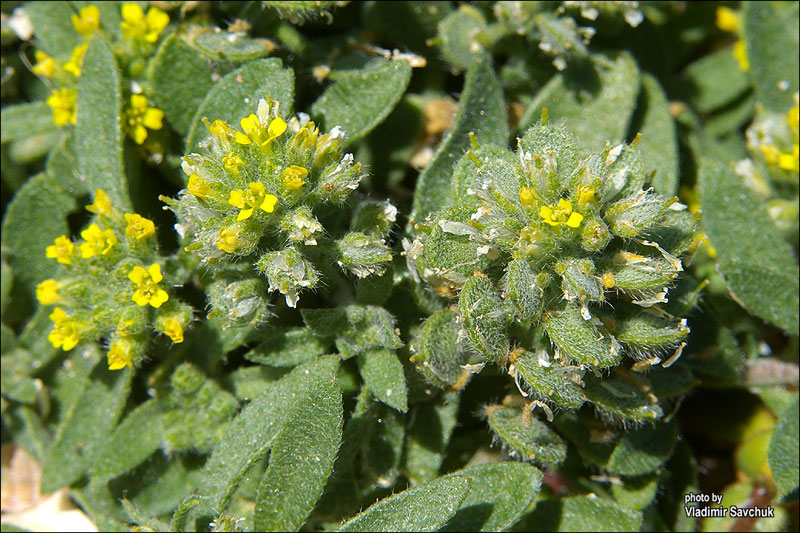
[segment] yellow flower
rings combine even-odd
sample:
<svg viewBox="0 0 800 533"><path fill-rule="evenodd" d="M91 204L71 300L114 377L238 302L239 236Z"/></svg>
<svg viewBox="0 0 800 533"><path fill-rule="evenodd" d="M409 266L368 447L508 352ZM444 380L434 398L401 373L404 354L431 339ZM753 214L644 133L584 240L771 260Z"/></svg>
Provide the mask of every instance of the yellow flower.
<svg viewBox="0 0 800 533"><path fill-rule="evenodd" d="M32 73L42 76L46 78L50 78L56 70L56 64L54 58L40 50L35 50L34 56L36 63L32 68Z"/></svg>
<svg viewBox="0 0 800 533"><path fill-rule="evenodd" d="M77 323L70 318L61 308L56 307L53 312L49 315L50 320L54 323L53 331L49 334L48 339L55 348L60 348L65 351L70 350L76 346L79 341L78 327Z"/></svg>
<svg viewBox="0 0 800 533"><path fill-rule="evenodd" d="M124 217L127 223L126 234L138 240L142 240L153 235L155 230L154 223L150 220L137 214L131 214L125 213Z"/></svg>
<svg viewBox="0 0 800 533"><path fill-rule="evenodd" d="M264 211L269 213L273 212L276 204L278 200L276 196L266 193L264 184L260 182L250 182L246 191L234 190L230 192L229 204L242 210L237 217L237 221L244 220L252 216L254 209L258 207Z"/></svg>
<svg viewBox="0 0 800 533"><path fill-rule="evenodd" d="M590 185L581 185L578 189L578 204L584 205L594 201L595 197L596 190L594 186Z"/></svg>
<svg viewBox="0 0 800 533"><path fill-rule="evenodd" d="M183 327L180 320L174 317L167 317L164 322L164 333L168 335L175 344L184 342L184 332Z"/></svg>
<svg viewBox="0 0 800 533"><path fill-rule="evenodd" d="M778 158L778 167L785 170L796 172L800 171L800 146L794 143L791 155L788 153L781 153Z"/></svg>
<svg viewBox="0 0 800 533"><path fill-rule="evenodd" d="M536 194L533 190L529 188L524 187L519 190L520 199L523 205L530 206L534 204L537 198Z"/></svg>
<svg viewBox="0 0 800 533"><path fill-rule="evenodd" d="M744 40L740 39L735 44L733 48L732 54L734 58L738 61L741 70L745 71L749 71L749 60L747 56L746 46Z"/></svg>
<svg viewBox="0 0 800 533"><path fill-rule="evenodd" d="M130 341L122 337L115 340L111 345L107 354L108 366L109 370L118 370L127 367L133 367L133 363L131 353L131 345Z"/></svg>
<svg viewBox="0 0 800 533"><path fill-rule="evenodd" d="M162 121L164 116L164 112L157 108L148 106L146 96L139 94L132 94L130 104L126 109L123 124L131 138L138 144L143 144L148 135L147 129L154 130L159 130L163 126Z"/></svg>
<svg viewBox="0 0 800 533"><path fill-rule="evenodd" d="M73 14L71 18L76 32L84 36L90 36L99 28L100 20L100 13L98 7L94 5L90 5L84 7L79 10L79 15Z"/></svg>
<svg viewBox="0 0 800 533"><path fill-rule="evenodd" d="M51 245L46 248L46 258L55 258L60 264L71 264L71 257L74 252L74 245L70 239L65 236L59 236L54 241L54 245Z"/></svg>
<svg viewBox="0 0 800 533"><path fill-rule="evenodd" d="M204 198L208 197L211 192L209 185L201 178L195 174L191 174L187 185L187 189L190 193L199 198Z"/></svg>
<svg viewBox="0 0 800 533"><path fill-rule="evenodd" d="M81 257L85 259L98 255L106 255L118 241L117 237L111 229L102 230L95 224L91 224L89 227L81 232L81 236L86 242L80 245Z"/></svg>
<svg viewBox="0 0 800 533"><path fill-rule="evenodd" d="M72 74L76 77L80 76L84 56L88 47L88 42L75 47L72 52L70 61L66 62L63 66L64 70Z"/></svg>
<svg viewBox="0 0 800 533"><path fill-rule="evenodd" d="M159 264L155 263L146 269L138 265L133 268L128 276L129 280L133 282L136 286L136 291L132 294L132 299L137 305L142 306L149 304L154 308L158 308L169 299L167 292L158 287L158 283L163 279Z"/></svg>
<svg viewBox="0 0 800 533"><path fill-rule="evenodd" d="M786 116L787 122L789 127L793 133L797 134L800 129L800 106L796 105L790 109Z"/></svg>
<svg viewBox="0 0 800 533"><path fill-rule="evenodd" d="M145 43L155 43L163 30L170 22L169 16L166 13L155 7L151 7L145 15L141 7L135 3L126 3L122 5L121 13L123 20L121 24L122 33L125 38L135 41Z"/></svg>
<svg viewBox="0 0 800 533"><path fill-rule="evenodd" d="M540 208L539 214L546 223L552 226L557 226L561 224L565 224L570 227L577 228L583 219L583 215L573 211L571 201L563 199L559 199L557 206L545 205Z"/></svg>
<svg viewBox="0 0 800 533"><path fill-rule="evenodd" d="M87 210L96 214L108 216L112 215L112 204L110 199L106 193L101 189L97 189L95 192L95 198L94 203L86 206Z"/></svg>
<svg viewBox="0 0 800 533"><path fill-rule="evenodd" d="M221 140L229 140L233 135L233 131L228 124L223 121L219 120L215 120L209 127L210 133L215 136Z"/></svg>
<svg viewBox="0 0 800 533"><path fill-rule="evenodd" d="M716 11L716 26L720 29L724 31L738 33L741 29L741 16L738 12L726 7L718 7Z"/></svg>
<svg viewBox="0 0 800 533"><path fill-rule="evenodd" d="M279 136L285 132L287 128L287 124L282 118L278 117L272 120L266 130L259 122L258 117L254 114L250 114L249 116L241 119L240 124L244 133L239 132L235 132L235 142L245 145L254 143L262 147L266 147Z"/></svg>
<svg viewBox="0 0 800 533"><path fill-rule="evenodd" d="M223 158L223 167L230 172L238 175L239 171L239 167L244 164L244 161L233 153L231 153Z"/></svg>
<svg viewBox="0 0 800 533"><path fill-rule="evenodd" d="M37 299L41 305L51 305L59 302L61 299L58 293L58 289L60 285L55 279L47 279L36 286L36 295Z"/></svg>
<svg viewBox="0 0 800 533"><path fill-rule="evenodd" d="M73 89L61 88L52 91L46 102L53 109L53 120L55 125L60 126L70 123L75 124L77 116L76 106L77 98L77 91Z"/></svg>
<svg viewBox="0 0 800 533"><path fill-rule="evenodd" d="M293 190L299 190L305 183L304 179L308 176L308 170L302 166L292 165L284 170L284 179L283 184L286 189Z"/></svg>
<svg viewBox="0 0 800 533"><path fill-rule="evenodd" d="M242 246L238 238L238 232L235 228L229 227L221 228L218 241L216 243L217 248L228 253L233 253Z"/></svg>

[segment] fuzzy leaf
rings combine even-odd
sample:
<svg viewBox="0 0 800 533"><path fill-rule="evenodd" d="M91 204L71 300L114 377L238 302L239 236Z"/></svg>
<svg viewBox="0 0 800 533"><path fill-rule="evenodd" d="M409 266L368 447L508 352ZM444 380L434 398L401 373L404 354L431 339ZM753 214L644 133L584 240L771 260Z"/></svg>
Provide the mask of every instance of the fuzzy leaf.
<svg viewBox="0 0 800 533"><path fill-rule="evenodd" d="M209 135L202 120L205 116L210 122L219 119L227 122L232 126L238 128L240 119L254 113L259 99L269 96L276 102L280 103L281 114L287 116L291 113L294 101L294 74L291 68L284 68L280 59L270 58L251 61L224 76L208 93L194 116L187 138L186 153L198 151L199 143Z"/></svg>
<svg viewBox="0 0 800 533"><path fill-rule="evenodd" d="M395 351L385 348L371 348L360 353L358 357L360 371L365 384L374 395L381 401L401 412L407 412L407 388L402 364L399 360Z"/></svg>
<svg viewBox="0 0 800 533"><path fill-rule="evenodd" d="M442 388L448 387L454 384L462 374L461 364L466 362L465 352L459 348L458 333L461 328L456 321L458 315L450 309L445 309L432 314L423 324L411 347L414 362L418 363L417 368L434 384Z"/></svg>
<svg viewBox="0 0 800 533"><path fill-rule="evenodd" d="M538 119L545 107L549 110L550 119L556 123L564 121L575 140L580 153L592 153L602 149L606 142L617 143L625 139L640 88L638 67L630 54L622 53L612 61L607 60L571 66L563 73L557 74L553 82L554 86L547 85L529 106L520 120L521 125L528 126Z"/></svg>
<svg viewBox="0 0 800 533"><path fill-rule="evenodd" d="M471 483L468 478L460 476L447 476L388 497L376 503L355 517L341 525L339 531L372 531L376 532L391 531L435 531L444 526L456 513L469 492Z"/></svg>
<svg viewBox="0 0 800 533"><path fill-rule="evenodd" d="M155 400L149 400L140 405L124 418L102 445L91 468L91 475L98 479L110 479L118 476L134 468L144 461L160 447L164 436L159 405Z"/></svg>
<svg viewBox="0 0 800 533"><path fill-rule="evenodd" d="M275 438L270 455L268 467L260 483L254 511L254 530L271 531L296 531L302 526L321 494L333 466L341 440L343 419L340 389L334 379L327 379L309 389L308 394L298 400L287 415L281 430Z"/></svg>
<svg viewBox="0 0 800 533"><path fill-rule="evenodd" d="M794 334L798 334L798 269L793 252L771 220L763 203L757 195L745 186L741 179L732 170L717 163L708 163L701 168L699 191L704 214L703 227L718 255L719 265L734 299L753 314Z"/></svg>
<svg viewBox="0 0 800 533"><path fill-rule="evenodd" d="M99 360L79 396L76 400L62 416L53 443L44 459L42 479L42 491L48 493L71 484L76 481L92 467L106 442L117 419L121 416L133 373L132 370L112 371L108 370L106 361L95 352L93 359ZM90 348L79 347L78 350Z"/></svg>
<svg viewBox="0 0 800 533"><path fill-rule="evenodd" d="M259 460L271 445L285 423L294 406L305 399L313 388L323 381L333 379L337 361L336 357L324 357L302 365L271 385L263 394L249 403L232 422L225 435L207 462L205 468L206 474L200 492L208 497L204 504L221 512L226 508L233 491L240 480L241 476L253 462Z"/></svg>
<svg viewBox="0 0 800 533"><path fill-rule="evenodd" d="M154 88L153 95L159 108L163 110L168 121L178 133L186 134L190 127L194 116L206 95L213 86L210 72L205 60L176 34L172 34L164 40L155 56L152 60L150 74Z"/></svg>
<svg viewBox="0 0 800 533"><path fill-rule="evenodd" d="M193 40L194 46L204 55L213 60L224 60L236 63L242 63L269 55L276 45L267 40L250 38L242 32L232 32L221 31L217 32L205 32L197 34Z"/></svg>
<svg viewBox="0 0 800 533"><path fill-rule="evenodd" d="M651 183L659 193L668 196L675 194L678 185L679 167L677 134L675 122L669 112L668 97L656 78L648 73L643 73L641 90L636 112L633 118L633 127L629 134L636 136L637 132L643 134L637 148L648 172L654 171L655 175L652 179Z"/></svg>
<svg viewBox="0 0 800 533"><path fill-rule="evenodd" d="M737 60L733 56L731 49L727 48L705 56L690 64L681 75L679 86L686 99L701 113L708 113L725 106L738 98L750 88L750 81L746 73L742 71Z"/></svg>
<svg viewBox="0 0 800 533"><path fill-rule="evenodd" d="M633 384L618 378L596 378L592 375L586 374L584 378L585 384L583 391L587 399L591 402L604 419L638 421L652 421L660 419L664 414L660 405Z"/></svg>
<svg viewBox="0 0 800 533"><path fill-rule="evenodd" d="M458 111L452 126L446 137L439 146L432 160L419 176L415 190L411 220L422 221L429 213L437 211L450 202L449 188L453 167L469 146L468 133L473 132L479 143L494 144L503 144L509 135L504 101L500 84L496 77L488 59L477 59L471 66L467 73Z"/></svg>
<svg viewBox="0 0 800 533"><path fill-rule="evenodd" d="M793 493L796 498L798 483L797 473L799 467L798 450L800 446L798 442L798 400L796 395L793 404L783 412L771 436L768 454L768 462L778 489L778 497L783 498Z"/></svg>
<svg viewBox="0 0 800 533"><path fill-rule="evenodd" d="M535 417L524 421L523 414L518 408L493 406L487 409L487 419L490 427L508 449L511 456L516 457L524 461L531 461L539 464L551 466L563 462L566 457L567 449L566 443L544 422Z"/></svg>
<svg viewBox="0 0 800 533"><path fill-rule="evenodd" d="M519 531L582 531L586 532L601 531L625 531L632 532L639 531L642 521L642 516L640 512L627 509L611 501L594 496L575 496L556 499L545 499L538 501L533 511L525 517L518 527Z"/></svg>
<svg viewBox="0 0 800 533"><path fill-rule="evenodd" d="M85 180L87 189L93 193L95 189L104 189L114 204L123 209L130 209L130 200L127 180L124 169L122 149L123 137L121 127L122 93L120 73L109 43L104 39L98 37L91 40L85 55L78 84L77 119L74 132L75 138L75 149L80 176Z"/></svg>
<svg viewBox="0 0 800 533"><path fill-rule="evenodd" d="M325 353L330 345L315 335L307 328L274 328L267 333L266 340L245 354L245 358L253 362L274 367L291 367L313 359Z"/></svg>
<svg viewBox="0 0 800 533"><path fill-rule="evenodd" d="M24 8L33 26L38 47L51 56L68 56L74 47L81 44L83 38L74 30L71 20L71 16L74 12L68 2L54 1L32 1L25 3Z"/></svg>
<svg viewBox="0 0 800 533"><path fill-rule="evenodd" d="M504 331L510 322L510 316L499 294L488 279L478 276L473 276L465 283L459 298L458 306L459 314L462 318L467 337L476 350L490 360L496 362L505 356L509 348L509 340Z"/></svg>
<svg viewBox="0 0 800 533"><path fill-rule="evenodd" d="M576 409L582 406L585 401L584 397L579 386L569 378L567 372L549 361L549 356L540 362L539 355L527 351L513 360L514 367L528 389L539 399L552 402L558 406L570 409ZM543 357L548 354L544 353Z"/></svg>
<svg viewBox="0 0 800 533"><path fill-rule="evenodd" d="M53 121L53 112L45 102L32 102L13 105L8 105L2 108L2 122L3 126L0 135L0 139L3 144L14 141L22 140L42 134L54 132L58 130Z"/></svg>
<svg viewBox="0 0 800 533"><path fill-rule="evenodd" d="M419 483L431 480L437 476L449 442L456 424L460 399L458 393L450 392L443 395L436 401L419 404L414 410L413 423L409 430L406 442L406 462L407 474L412 481Z"/></svg>
<svg viewBox="0 0 800 533"><path fill-rule="evenodd" d="M329 87L312 106L311 111L313 115L321 115L324 119L325 128L329 130L339 125L346 135L345 146L361 138L371 131L386 118L398 103L405 92L411 77L411 67L407 61L388 61L372 64L360 70L335 72L330 74L335 83Z"/></svg>
<svg viewBox="0 0 800 533"><path fill-rule="evenodd" d="M794 2L755 2L744 4L743 17L743 30L751 77L755 85L758 101L769 110L784 113L793 105L792 98L798 90L798 79L800 75L799 61L797 52L799 40L798 23L798 4Z"/></svg>
<svg viewBox="0 0 800 533"><path fill-rule="evenodd" d="M460 9L452 12L438 24L438 42L445 60L458 72L468 69L477 56L484 52L474 39L475 35L485 28L486 23L479 11L468 5L462 5Z"/></svg>
<svg viewBox="0 0 800 533"><path fill-rule="evenodd" d="M502 462L472 466L458 471L450 475L467 477L471 482L470 491L456 514L441 531L505 531L515 524L531 504L541 488L542 474L537 468L526 464L511 462Z"/></svg>

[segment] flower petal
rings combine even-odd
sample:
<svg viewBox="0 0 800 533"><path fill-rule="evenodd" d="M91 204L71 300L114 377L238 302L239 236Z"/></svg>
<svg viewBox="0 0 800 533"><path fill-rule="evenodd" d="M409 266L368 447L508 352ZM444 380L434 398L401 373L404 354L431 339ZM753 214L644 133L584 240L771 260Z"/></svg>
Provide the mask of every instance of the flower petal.
<svg viewBox="0 0 800 533"><path fill-rule="evenodd" d="M237 221L240 221L245 220L251 217L254 211L254 208L249 208L247 209L242 209L237 216Z"/></svg>
<svg viewBox="0 0 800 533"><path fill-rule="evenodd" d="M159 283L163 278L160 265L157 263L155 263L148 267L147 272L149 273L150 277L154 283Z"/></svg>
<svg viewBox="0 0 800 533"><path fill-rule="evenodd" d="M566 220L566 225L570 227L575 228L579 227L579 226L582 221L584 217L580 213L574 212L570 214L570 215L567 221Z"/></svg>

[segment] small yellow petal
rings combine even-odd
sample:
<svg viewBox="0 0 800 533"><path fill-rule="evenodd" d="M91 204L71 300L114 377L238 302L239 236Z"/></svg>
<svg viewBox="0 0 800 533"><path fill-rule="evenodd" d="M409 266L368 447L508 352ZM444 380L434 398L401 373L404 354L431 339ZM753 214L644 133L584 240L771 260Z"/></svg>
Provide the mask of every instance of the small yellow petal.
<svg viewBox="0 0 800 533"><path fill-rule="evenodd" d="M278 117L271 121L269 126L268 131L270 138L274 138L282 134L287 130L287 124L282 118Z"/></svg>
<svg viewBox="0 0 800 533"><path fill-rule="evenodd" d="M155 295L151 298L149 302L151 306L155 308L159 308L164 303L168 300L168 293L162 289L158 289Z"/></svg>
<svg viewBox="0 0 800 533"><path fill-rule="evenodd" d="M582 221L584 217L580 213L574 212L570 214L570 215L567 221L566 220L566 225L573 228L577 228Z"/></svg>
<svg viewBox="0 0 800 533"><path fill-rule="evenodd" d="M144 114L142 120L142 124L147 128L154 130L160 130L163 126L162 120L163 122L164 113L161 109L150 107L148 107Z"/></svg>
<svg viewBox="0 0 800 533"><path fill-rule="evenodd" d="M242 209L237 216L237 221L240 221L245 220L251 217L254 211L254 208L249 208L247 209Z"/></svg>
<svg viewBox="0 0 800 533"><path fill-rule="evenodd" d="M128 275L129 280L137 284L140 284L148 274L146 270L140 266L136 265L138 266L134 266L130 273Z"/></svg>
<svg viewBox="0 0 800 533"><path fill-rule="evenodd" d="M236 130L235 135L235 142L239 144L246 145L251 144L251 141L249 137L248 137L244 134Z"/></svg>
<svg viewBox="0 0 800 533"><path fill-rule="evenodd" d="M122 5L121 11L122 17L126 22L138 22L142 20L144 16L144 14L141 8L138 4L134 3L126 3Z"/></svg>
<svg viewBox="0 0 800 533"><path fill-rule="evenodd" d="M157 263L155 263L148 267L147 272L149 273L150 277L154 283L161 282L163 278L160 265Z"/></svg>
<svg viewBox="0 0 800 533"><path fill-rule="evenodd" d="M243 195L244 195L244 191L238 190L230 190L230 197L228 201L229 204L240 209L245 207Z"/></svg>
<svg viewBox="0 0 800 533"><path fill-rule="evenodd" d="M137 124L134 128L132 137L135 143L140 145L143 144L147 137L147 130L142 124Z"/></svg>
<svg viewBox="0 0 800 533"><path fill-rule="evenodd" d="M260 208L265 211L269 213L273 212L276 205L278 201L277 197L271 194L266 194L264 201L261 205Z"/></svg>

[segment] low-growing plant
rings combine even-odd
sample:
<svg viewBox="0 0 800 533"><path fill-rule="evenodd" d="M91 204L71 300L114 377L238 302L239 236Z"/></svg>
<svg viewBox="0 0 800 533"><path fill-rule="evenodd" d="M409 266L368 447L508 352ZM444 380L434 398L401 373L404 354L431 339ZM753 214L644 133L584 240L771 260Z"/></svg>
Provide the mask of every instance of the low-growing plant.
<svg viewBox="0 0 800 533"><path fill-rule="evenodd" d="M410 530L793 530L798 524L798 7L797 3L482 2L4 2L2 8L2 403L3 443L26 451L41 468L41 493L63 489L99 529L111 531Z"/></svg>

